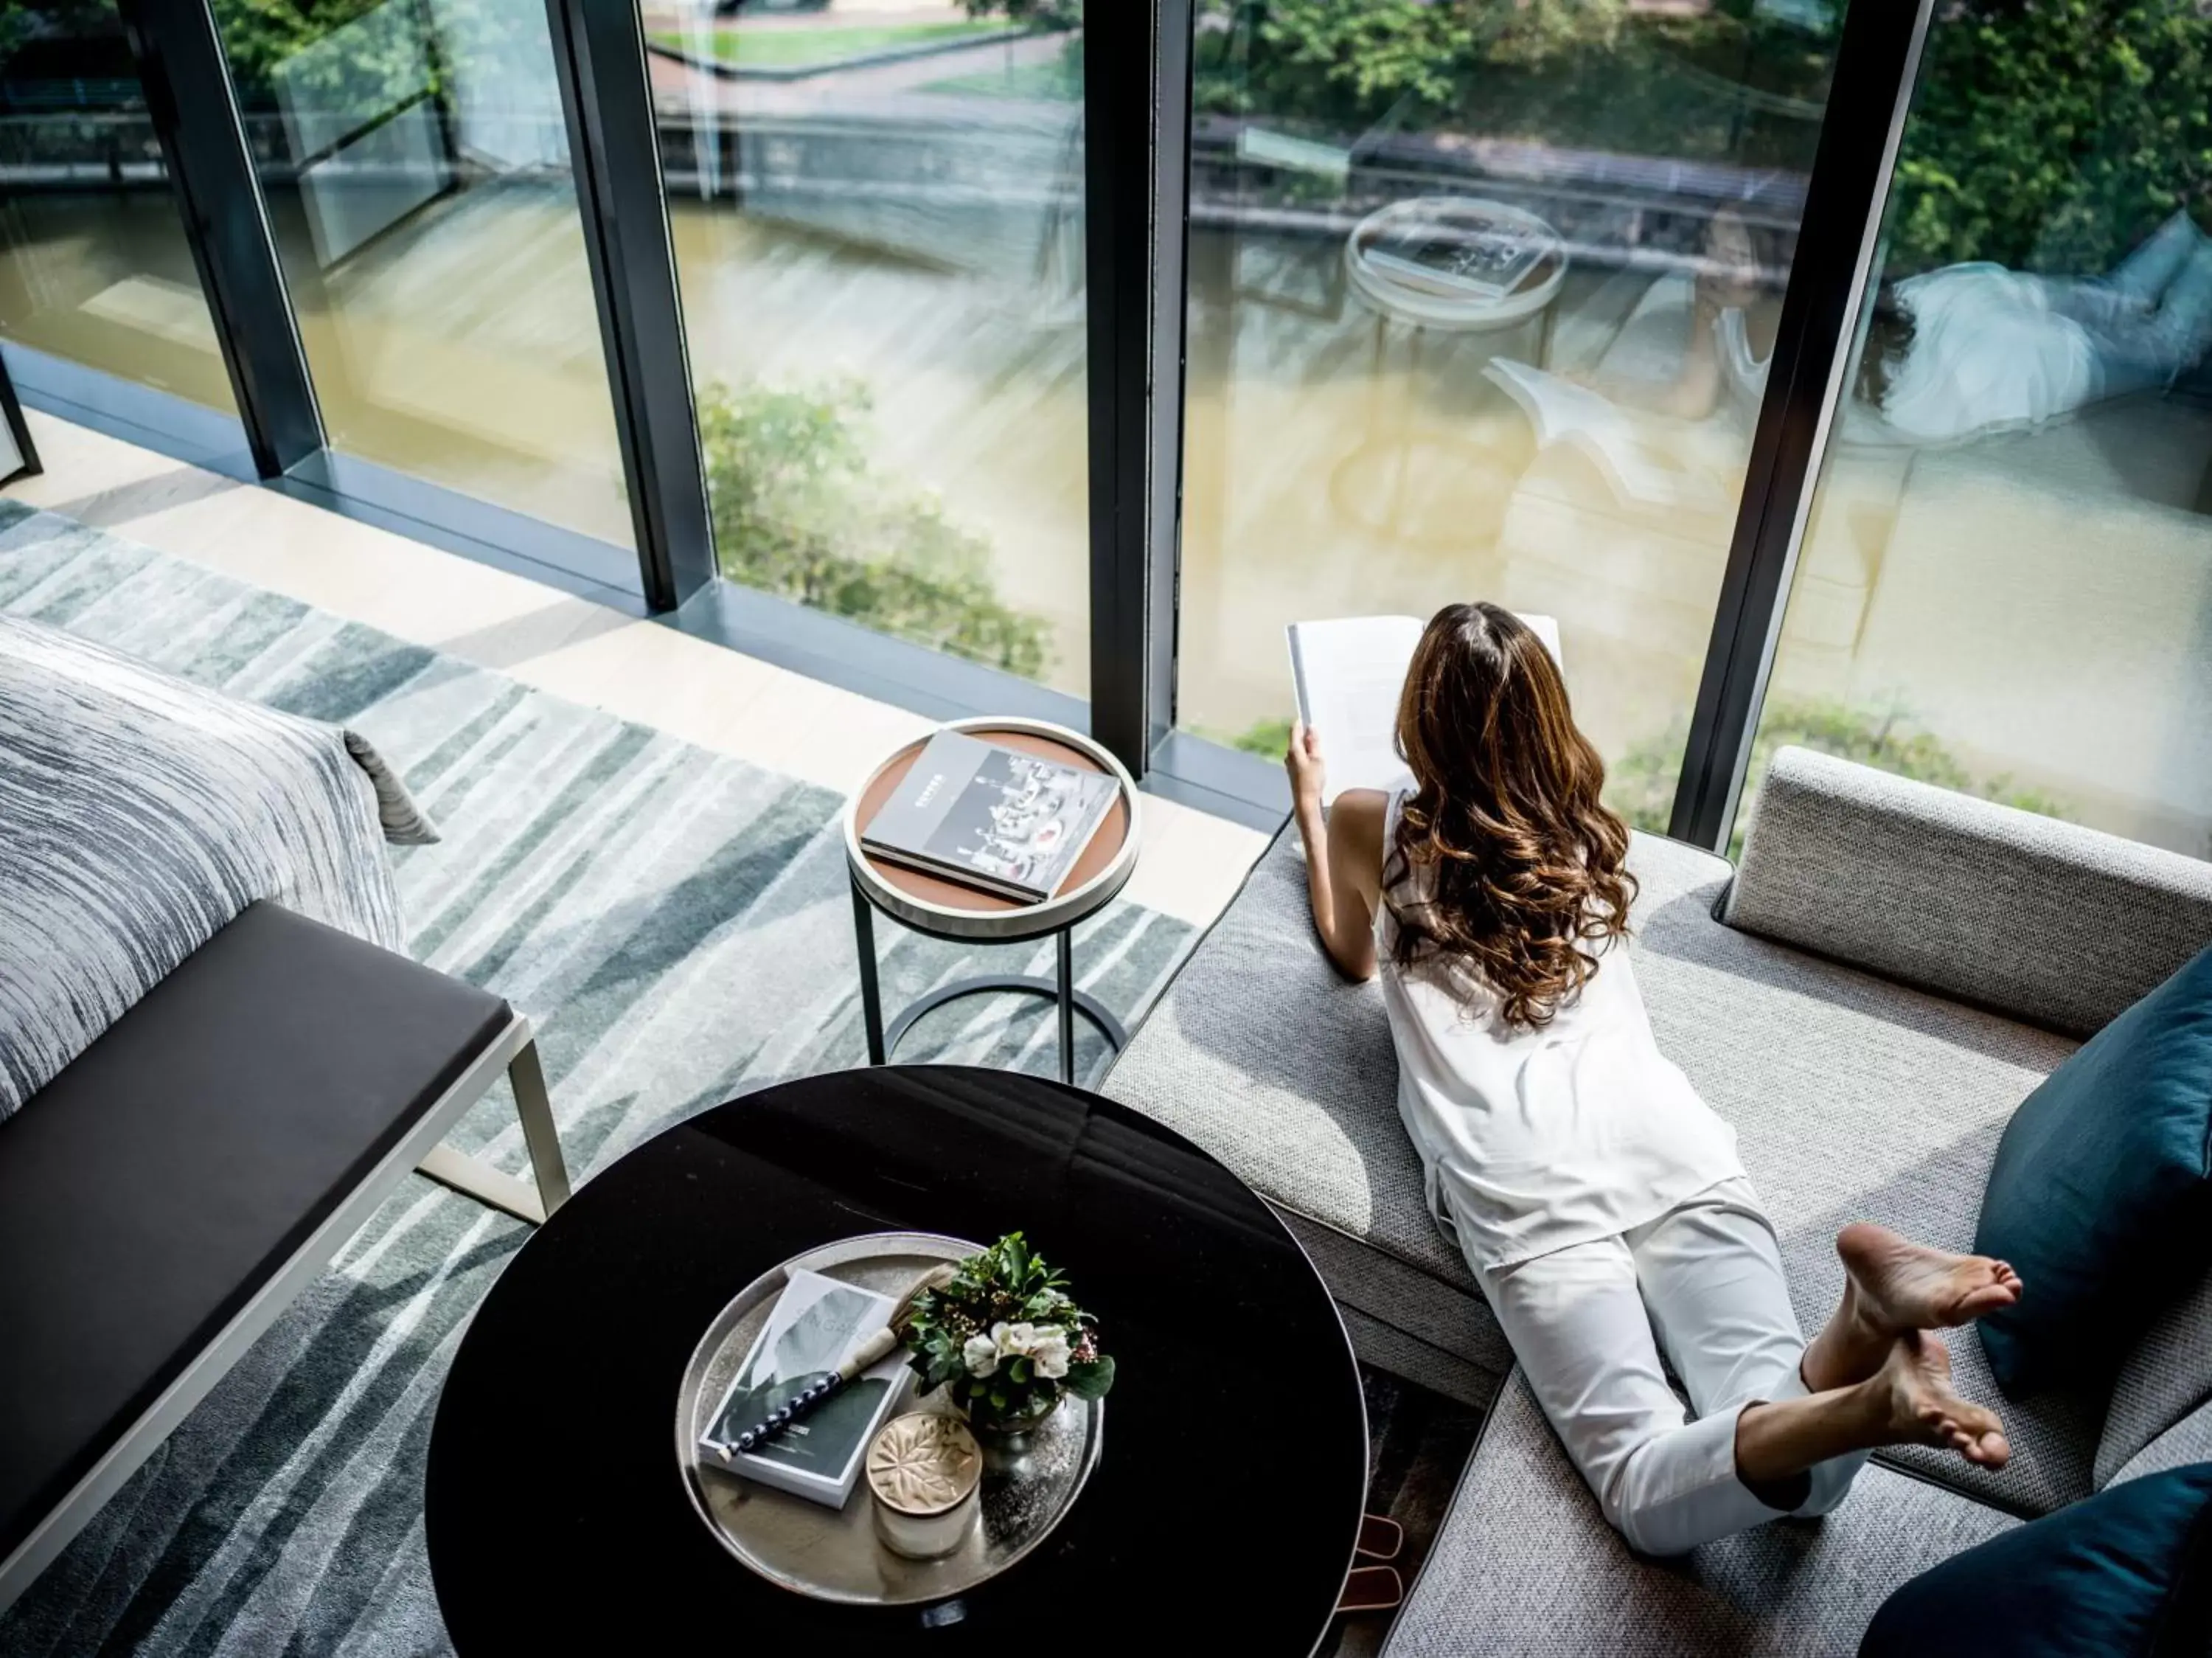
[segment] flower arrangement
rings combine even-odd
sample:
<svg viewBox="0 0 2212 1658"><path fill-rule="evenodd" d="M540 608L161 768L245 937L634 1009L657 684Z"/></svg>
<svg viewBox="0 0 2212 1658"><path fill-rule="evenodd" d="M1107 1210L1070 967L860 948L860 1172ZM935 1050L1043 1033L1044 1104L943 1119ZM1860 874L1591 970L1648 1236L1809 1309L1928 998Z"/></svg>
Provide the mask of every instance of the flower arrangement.
<svg viewBox="0 0 2212 1658"><path fill-rule="evenodd" d="M917 1296L905 1338L923 1394L947 1386L974 1425L985 1432L1020 1433L1041 1422L1067 1393L1085 1399L1103 1397L1114 1381L1114 1360L1099 1350L1094 1320L1068 1295L1064 1275L1048 1265L1017 1231L960 1264L949 1283Z"/></svg>

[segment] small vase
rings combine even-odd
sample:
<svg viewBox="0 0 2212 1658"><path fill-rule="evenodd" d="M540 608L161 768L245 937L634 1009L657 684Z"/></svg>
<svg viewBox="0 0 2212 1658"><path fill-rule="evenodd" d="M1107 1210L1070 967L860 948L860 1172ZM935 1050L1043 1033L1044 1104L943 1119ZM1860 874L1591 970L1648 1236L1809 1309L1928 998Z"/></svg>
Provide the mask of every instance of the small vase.
<svg viewBox="0 0 2212 1658"><path fill-rule="evenodd" d="M1015 1414L994 1411L986 1400L976 1400L965 1406L969 1424L981 1451L985 1473L1000 1477L1018 1476L1027 1472L1035 1433L1059 1406L1059 1399L1036 1401L1030 1408Z"/></svg>

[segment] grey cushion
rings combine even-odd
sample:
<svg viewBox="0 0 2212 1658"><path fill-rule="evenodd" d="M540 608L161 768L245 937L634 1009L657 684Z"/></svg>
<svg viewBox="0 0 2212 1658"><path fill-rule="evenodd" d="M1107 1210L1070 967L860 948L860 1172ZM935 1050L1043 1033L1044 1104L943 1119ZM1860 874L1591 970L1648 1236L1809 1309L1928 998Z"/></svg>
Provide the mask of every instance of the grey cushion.
<svg viewBox="0 0 2212 1658"><path fill-rule="evenodd" d="M2116 1478L2121 1467L2212 1398L2212 1276L2208 1276L2192 1294L2171 1308L2142 1338L2124 1364L2118 1376L2095 1459L2095 1479L2100 1487ZM2212 1458L2212 1423L2208 1423L2200 1457Z"/></svg>
<svg viewBox="0 0 2212 1658"><path fill-rule="evenodd" d="M1950 1555L1996 1535L2015 1522L1999 1512L1878 1465L1866 1468L1840 1509L1820 1521L1777 1521L1663 1563L1635 1556L1610 1528L1545 1422L1526 1381L1516 1370L1500 1395L1443 1528L1384 1648L1385 1658L1476 1658L1477 1655L1611 1654L1638 1658L1698 1655L1850 1655L1880 1603L1901 1582Z"/></svg>
<svg viewBox="0 0 2212 1658"><path fill-rule="evenodd" d="M1398 1328L1396 1325L1369 1316L1354 1307L1340 1303L1338 1310L1355 1353L1362 1362L1481 1411L1488 1410L1501 1385L1499 1374L1473 1363L1455 1352L1427 1344Z"/></svg>
<svg viewBox="0 0 2212 1658"><path fill-rule="evenodd" d="M2212 941L2212 864L1795 747L1777 753L1764 781L1725 918L1732 925L2080 1037L2094 1033Z"/></svg>
<svg viewBox="0 0 2212 1658"><path fill-rule="evenodd" d="M1485 1405L1515 1360L1480 1290L1457 1281L1448 1283L1380 1251L1366 1242L1287 1210L1279 1211L1339 1301L1390 1321L1419 1341L1459 1353L1489 1374L1491 1384L1479 1401Z"/></svg>
<svg viewBox="0 0 2212 1658"><path fill-rule="evenodd" d="M2117 1484L2145 1475L2160 1472L2193 1463L2212 1460L2212 1401L2209 1401L2148 1444L2113 1472L2110 1484Z"/></svg>
<svg viewBox="0 0 2212 1658"><path fill-rule="evenodd" d="M1470 1296L1478 1295L1462 1259L1438 1233L1425 1207L1422 1170L1401 1125L1395 1106L1396 1062L1376 985L1347 984L1322 956L1310 921L1302 850L1294 830L1286 830L1261 858L1240 893L1150 1015L1112 1070L1103 1091L1166 1123L1204 1147L1273 1204L1358 1239Z"/></svg>

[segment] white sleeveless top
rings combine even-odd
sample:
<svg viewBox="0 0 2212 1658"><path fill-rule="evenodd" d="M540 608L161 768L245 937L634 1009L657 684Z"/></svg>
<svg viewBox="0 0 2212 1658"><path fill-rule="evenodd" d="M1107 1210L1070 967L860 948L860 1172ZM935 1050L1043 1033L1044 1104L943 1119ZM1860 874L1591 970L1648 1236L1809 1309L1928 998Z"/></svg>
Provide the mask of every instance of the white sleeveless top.
<svg viewBox="0 0 2212 1658"><path fill-rule="evenodd" d="M1625 944L1604 947L1599 968L1543 1027L1507 1027L1496 1013L1501 998L1468 969L1426 961L1401 971L1390 957L1397 928L1386 906L1378 906L1376 926L1380 979L1398 1060L1400 1115L1424 1165L1429 1207L1478 1272L1630 1230L1723 1180L1741 1176L1733 1129L1709 1108L1656 1044ZM1386 850L1395 838L1402 794L1393 794L1386 818Z"/></svg>

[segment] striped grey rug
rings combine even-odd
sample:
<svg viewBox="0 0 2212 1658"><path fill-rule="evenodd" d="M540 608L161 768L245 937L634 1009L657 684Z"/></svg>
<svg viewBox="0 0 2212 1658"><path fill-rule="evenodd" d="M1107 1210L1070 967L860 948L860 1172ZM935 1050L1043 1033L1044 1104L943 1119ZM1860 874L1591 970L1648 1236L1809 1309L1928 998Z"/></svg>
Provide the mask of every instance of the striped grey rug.
<svg viewBox="0 0 2212 1658"><path fill-rule="evenodd" d="M587 1173L690 1113L781 1078L862 1062L856 966L835 795L525 687L507 679L74 522L0 501L0 607L78 631L180 673L295 712L351 724L372 739L444 830L442 844L395 853L416 956L505 995L536 1020L571 1171ZM441 1381L470 1316L527 1228L413 1176L0 1624L0 1651L13 1655L121 1652L386 1658L448 1652L422 1552L423 1456ZM1185 923L1121 903L1079 933L1077 966L1086 989L1131 1019L1158 993L1192 941ZM901 1053L1053 1072L1057 1062L1048 1003L1010 998L957 1003L917 1028ZM887 1003L981 966L972 953L879 925ZM453 1138L519 1173L524 1161L503 1089L477 1107ZM1050 972L1048 942L1019 970ZM992 952L995 972L1029 952ZM1094 1037L1078 1064L1102 1058Z"/></svg>

